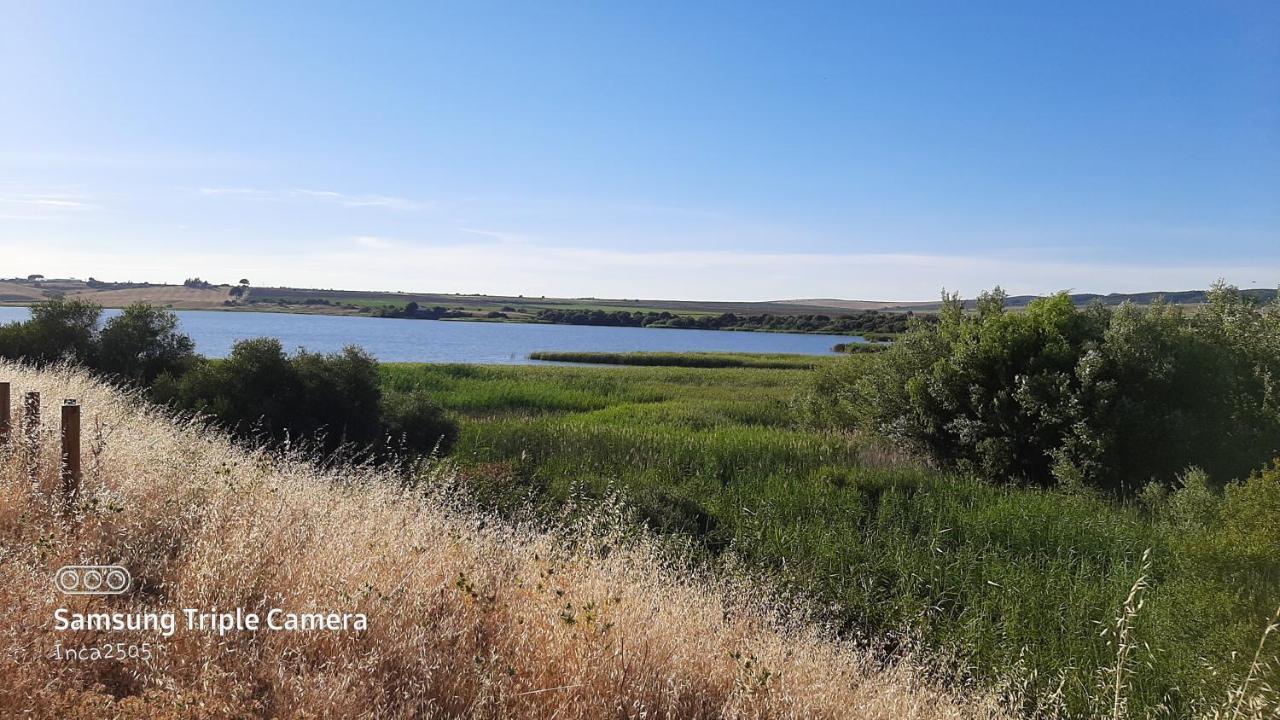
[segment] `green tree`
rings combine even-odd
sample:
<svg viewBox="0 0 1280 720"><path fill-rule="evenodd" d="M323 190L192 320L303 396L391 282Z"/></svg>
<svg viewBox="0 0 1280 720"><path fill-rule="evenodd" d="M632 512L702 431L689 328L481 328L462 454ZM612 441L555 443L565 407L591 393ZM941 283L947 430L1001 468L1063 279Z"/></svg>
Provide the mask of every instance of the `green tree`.
<svg viewBox="0 0 1280 720"><path fill-rule="evenodd" d="M913 446L940 464L954 466L994 480L1046 484L1068 480L1132 494L1152 479L1170 485L1187 466L1198 465L1219 482L1243 477L1280 453L1280 306L1263 307L1221 284L1211 292L1209 309L1189 316L1160 302L1147 309L1125 304L1113 312L1097 303L1081 311L1065 293L1033 301L1023 312L1006 312L1000 288L979 298L975 312L966 313L958 297L945 295L937 324L917 322L889 350L859 363L857 373L823 373L814 394L826 405L810 413L816 418L852 424Z"/></svg>
<svg viewBox="0 0 1280 720"><path fill-rule="evenodd" d="M156 385L156 399L212 416L241 436L279 442L287 439L314 442L328 450L352 445L381 453L389 446L415 453L432 452L438 444L447 449L458 431L452 421L422 394L383 398L377 360L353 345L338 353L312 353L302 350L288 356L278 340L267 337L237 342L228 358L222 361L202 363L179 380Z"/></svg>
<svg viewBox="0 0 1280 720"><path fill-rule="evenodd" d="M119 315L109 319L99 335L96 367L105 372L144 385L149 385L163 373L179 376L196 362L193 340L178 330L178 318L174 313L166 309L139 303L129 306Z"/></svg>
<svg viewBox="0 0 1280 720"><path fill-rule="evenodd" d="M352 443L373 443L381 439L385 433L380 420L380 392L377 360L356 346L349 346L339 353L322 354L300 351L290 358L299 388L291 430L304 435L323 437L329 447Z"/></svg>
<svg viewBox="0 0 1280 720"><path fill-rule="evenodd" d="M98 305L79 299L56 298L31 306L31 319L24 322L8 323L0 328L0 355L11 358L23 358L36 364L64 360L88 364L96 351L97 330L101 309Z"/></svg>
<svg viewBox="0 0 1280 720"><path fill-rule="evenodd" d="M229 356L220 362L204 362L188 373L172 388L158 388L158 399L174 402L181 407L210 414L238 433L244 435L253 435L260 432L273 439L282 439L287 435L292 408L296 405L299 392L299 381L279 340L272 338L256 338L237 342Z"/></svg>

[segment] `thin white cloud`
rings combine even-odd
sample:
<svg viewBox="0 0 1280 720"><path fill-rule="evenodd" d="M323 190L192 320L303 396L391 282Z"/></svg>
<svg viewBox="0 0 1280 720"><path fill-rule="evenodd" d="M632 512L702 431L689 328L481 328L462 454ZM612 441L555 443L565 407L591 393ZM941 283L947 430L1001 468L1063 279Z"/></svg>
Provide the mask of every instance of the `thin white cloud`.
<svg viewBox="0 0 1280 720"><path fill-rule="evenodd" d="M227 187L203 187L196 192L201 195L218 197L225 196L256 197L270 197L272 193L251 188Z"/></svg>
<svg viewBox="0 0 1280 720"><path fill-rule="evenodd" d="M57 189L47 189L24 186L0 187L0 219L13 220L46 220L64 218L73 214L100 209L100 205L93 201L92 197L84 193Z"/></svg>
<svg viewBox="0 0 1280 720"><path fill-rule="evenodd" d="M292 196L315 199L322 201L331 202L348 207L382 207L403 210L420 210L425 208L425 204L403 198L374 194L352 195L329 191L321 191L300 189L292 191Z"/></svg>
<svg viewBox="0 0 1280 720"><path fill-rule="evenodd" d="M363 247L373 249L390 249L398 247L400 244L390 239L376 236L358 236L352 239L354 244Z"/></svg>
<svg viewBox="0 0 1280 720"><path fill-rule="evenodd" d="M348 207L372 207L411 211L430 209L428 204L400 197L376 194L350 194L333 191L308 189L276 190L267 190L239 187L203 187L197 191L200 195L212 197L237 197L271 201L311 201Z"/></svg>
<svg viewBox="0 0 1280 720"><path fill-rule="evenodd" d="M502 242L509 243L514 243L525 242L531 239L529 235L518 233L480 229L465 227L459 227L458 231L465 233L495 239Z"/></svg>

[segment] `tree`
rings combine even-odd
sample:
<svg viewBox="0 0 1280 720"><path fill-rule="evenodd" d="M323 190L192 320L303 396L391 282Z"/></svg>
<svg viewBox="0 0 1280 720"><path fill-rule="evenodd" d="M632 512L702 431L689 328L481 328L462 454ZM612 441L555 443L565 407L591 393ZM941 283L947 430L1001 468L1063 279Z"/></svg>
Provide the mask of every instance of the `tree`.
<svg viewBox="0 0 1280 720"><path fill-rule="evenodd" d="M196 360L194 344L190 337L178 331L178 317L166 309L139 303L125 308L122 314L109 319L100 334L96 365L100 370L139 384L148 385L163 373L179 376L193 366Z"/></svg>
<svg viewBox="0 0 1280 720"><path fill-rule="evenodd" d="M982 295L974 313L966 313L958 297L945 295L937 324L918 322L888 350L862 362L846 377L822 376L823 403L814 416L855 425L914 447L938 463L957 467L996 481L1041 484L1072 481L1129 494L1153 480L1170 485L1191 464L1201 467L1218 482L1243 477L1280 452L1280 391L1273 379L1280 376L1280 304L1264 309L1241 298L1233 288L1220 287L1211 294L1210 308L1189 317L1169 305L1076 308L1065 293L1031 302L1023 312L1006 312L1001 290Z"/></svg>
<svg viewBox="0 0 1280 720"><path fill-rule="evenodd" d="M243 278L238 281L238 284L242 286L246 286L250 285L250 281L245 278Z"/></svg>
<svg viewBox="0 0 1280 720"><path fill-rule="evenodd" d="M7 355L24 357L29 360L40 363L62 360L84 363L90 362L94 356L97 330L102 308L94 303L78 299L56 298L30 307L31 319L23 323L14 323L9 326L21 326L13 333L19 341L18 347L4 347Z"/></svg>
<svg viewBox="0 0 1280 720"><path fill-rule="evenodd" d="M412 452L430 452L439 444L447 448L458 431L452 421L424 396L416 392L409 397L383 398L377 361L357 346L346 347L341 353L311 353L301 349L290 357L275 338L259 338L236 343L229 357L219 363L202 363L179 380L157 384L155 398L182 408L210 414L241 436L278 441L288 439L314 441L330 451L350 443L382 454L388 447L385 440L393 440L398 448Z"/></svg>
<svg viewBox="0 0 1280 720"><path fill-rule="evenodd" d="M299 351L290 360L298 381L297 405L291 431L315 437L323 435L329 447L352 443L370 444L379 441L385 434L380 421L380 406L381 395L377 361L364 350L355 346L347 346L341 353L323 354Z"/></svg>

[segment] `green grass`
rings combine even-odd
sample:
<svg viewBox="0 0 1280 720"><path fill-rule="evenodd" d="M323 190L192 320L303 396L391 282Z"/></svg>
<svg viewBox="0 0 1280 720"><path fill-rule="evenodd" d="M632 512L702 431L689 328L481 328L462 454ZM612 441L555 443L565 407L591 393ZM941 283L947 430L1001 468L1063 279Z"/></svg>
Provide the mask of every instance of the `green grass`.
<svg viewBox="0 0 1280 720"><path fill-rule="evenodd" d="M1060 681L1078 713L1098 691L1098 670L1114 662L1115 652L1105 632L1140 572L1143 551L1152 549L1154 585L1135 631L1144 648L1134 680L1134 708L1153 707L1168 693L1177 703L1201 693L1220 693L1246 660L1229 656L1256 643L1264 622L1226 570L1177 554L1178 540L1140 508L1085 494L999 487L915 465L857 437L815 431L799 425L793 403L812 375L801 367L759 368L488 366L387 364L383 383L398 390L426 392L463 421L456 455L481 497L503 510L550 509L572 497L603 497L620 490L645 521L659 531L691 537L712 558L730 549L756 571L815 600L846 630L877 632L910 627L933 647L955 648L977 677L991 679L1015 672L1036 674L1033 688L1048 693ZM865 355L836 360L863 363Z"/></svg>
<svg viewBox="0 0 1280 720"><path fill-rule="evenodd" d="M743 367L781 369L813 369L825 360L819 356L788 354L705 352L678 353L674 352L565 352L539 351L530 354L530 358L535 360L595 364L713 368Z"/></svg>

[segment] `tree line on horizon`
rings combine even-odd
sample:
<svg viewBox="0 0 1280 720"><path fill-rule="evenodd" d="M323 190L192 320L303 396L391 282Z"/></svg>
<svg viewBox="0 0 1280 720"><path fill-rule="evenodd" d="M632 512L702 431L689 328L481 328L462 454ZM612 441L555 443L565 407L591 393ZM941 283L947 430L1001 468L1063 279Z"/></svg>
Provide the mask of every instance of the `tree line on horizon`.
<svg viewBox="0 0 1280 720"><path fill-rule="evenodd" d="M625 327L650 327L687 329L792 332L830 334L895 334L905 331L915 314L872 311L862 311L836 316L821 314L777 314L763 313L740 315L731 312L718 314L679 314L666 311L617 311L565 309L543 309L534 318L542 323Z"/></svg>

